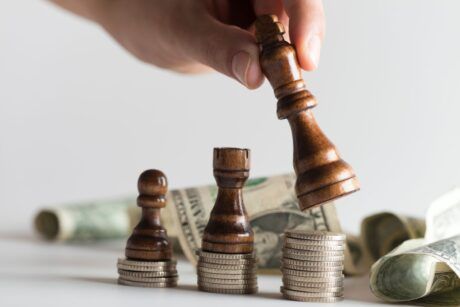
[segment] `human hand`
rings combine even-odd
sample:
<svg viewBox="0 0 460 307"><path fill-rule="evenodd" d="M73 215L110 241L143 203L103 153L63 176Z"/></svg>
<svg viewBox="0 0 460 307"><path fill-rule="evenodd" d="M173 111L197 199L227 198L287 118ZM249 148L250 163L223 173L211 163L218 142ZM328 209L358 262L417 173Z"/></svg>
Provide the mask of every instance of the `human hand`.
<svg viewBox="0 0 460 307"><path fill-rule="evenodd" d="M142 61L164 68L180 72L195 73L213 69L237 80L250 89L260 86L264 78L259 65L259 50L254 37L252 25L257 15L275 14L284 25L291 41L296 47L300 66L306 70L314 70L318 65L321 45L325 32L325 19L321 0L170 0L86 0L78 1L81 8L87 2L86 12L81 13L101 24L122 46ZM64 3L72 0L53 0L63 6L71 9L72 4ZM78 13L78 9L72 9Z"/></svg>

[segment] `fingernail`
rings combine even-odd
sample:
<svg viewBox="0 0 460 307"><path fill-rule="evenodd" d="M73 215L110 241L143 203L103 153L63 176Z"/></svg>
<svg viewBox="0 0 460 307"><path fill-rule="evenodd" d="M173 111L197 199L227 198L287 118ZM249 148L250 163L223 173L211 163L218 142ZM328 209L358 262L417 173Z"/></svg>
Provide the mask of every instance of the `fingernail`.
<svg viewBox="0 0 460 307"><path fill-rule="evenodd" d="M243 85L248 86L247 78L249 67L251 63L251 59L249 54L245 51L241 51L239 52L233 56L232 63L232 68L234 76L240 81Z"/></svg>
<svg viewBox="0 0 460 307"><path fill-rule="evenodd" d="M314 64L315 68L318 67L319 63L320 54L321 48L321 40L319 36L318 35L314 35L309 39L308 44L308 54L312 63Z"/></svg>

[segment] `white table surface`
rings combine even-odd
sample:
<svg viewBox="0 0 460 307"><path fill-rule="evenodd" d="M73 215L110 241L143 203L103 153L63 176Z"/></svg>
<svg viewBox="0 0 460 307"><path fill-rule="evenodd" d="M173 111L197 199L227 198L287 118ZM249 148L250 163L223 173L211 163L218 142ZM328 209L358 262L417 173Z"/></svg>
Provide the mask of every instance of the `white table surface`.
<svg viewBox="0 0 460 307"><path fill-rule="evenodd" d="M280 276L259 275L259 293L254 295L224 295L199 292L196 287L196 275L193 266L184 259L179 259L178 266L180 276L179 287L170 289L155 289L121 286L117 284L116 260L123 254L124 241L77 244L60 244L44 242L30 235L0 235L0 306L44 306L48 307L57 306L61 307L84 306L134 306L138 307L145 306L203 306L249 306L282 306L307 304L282 299L279 290L281 282ZM387 305L373 296L368 287L368 276L356 278L347 278L345 284L345 300L336 304L342 306L350 306ZM309 305L325 305L315 303Z"/></svg>

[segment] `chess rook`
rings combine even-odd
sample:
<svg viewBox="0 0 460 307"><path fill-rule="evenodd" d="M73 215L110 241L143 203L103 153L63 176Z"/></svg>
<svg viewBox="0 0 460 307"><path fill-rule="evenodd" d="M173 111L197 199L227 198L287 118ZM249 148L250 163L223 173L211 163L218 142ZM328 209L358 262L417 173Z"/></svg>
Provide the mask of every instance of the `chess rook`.
<svg viewBox="0 0 460 307"><path fill-rule="evenodd" d="M227 148L215 148L213 158L214 176L218 186L218 194L202 239L202 249L196 251L198 257L197 270L197 281L199 290L213 293L234 294L252 294L258 291L257 279L257 262L254 251L254 236L245 209L242 196L242 188L249 175L249 149Z"/></svg>
<svg viewBox="0 0 460 307"><path fill-rule="evenodd" d="M258 17L255 24L257 41L261 46L260 61L263 72L269 81L274 90L275 95L278 100L277 107L277 114L279 119L287 119L290 125L293 137L294 157L294 168L297 175L296 191L301 209L306 210L312 207L332 200L359 190L359 183L352 168L341 158L335 147L322 132L315 119L311 110L317 103L316 99L306 88L297 59L295 48L284 40L283 36L285 32L282 24L278 22L277 17L273 15L266 15Z"/></svg>
<svg viewBox="0 0 460 307"><path fill-rule="evenodd" d="M138 187L139 195L137 199L138 206L142 208L142 215L140 221L135 227L132 234L128 239L125 251L126 259L118 259L117 266L119 276L118 283L123 285L141 287L150 287L154 288L173 287L177 286L178 275L176 268L176 261L172 259L172 247L168 239L166 231L160 221L160 210L166 206L167 181L166 177L160 170L146 170L140 176L138 182Z"/></svg>
<svg viewBox="0 0 460 307"><path fill-rule="evenodd" d="M140 221L134 229L132 234L127 242L125 254L128 259L138 260L153 261L167 260L171 259L172 253L172 248L167 236L167 232L162 226L160 220L160 209L165 207L166 203L167 181L166 177L160 170L146 170L140 176L138 182L139 195L137 199L137 205L142 208L142 216Z"/></svg>
<svg viewBox="0 0 460 307"><path fill-rule="evenodd" d="M242 188L249 175L250 163L250 152L248 149L228 148L215 148L213 158L214 176L218 186L218 192L215 204L210 214L210 219L204 231L202 243L202 250L211 252L240 254L241 253L253 253L254 236L244 206L242 194Z"/></svg>

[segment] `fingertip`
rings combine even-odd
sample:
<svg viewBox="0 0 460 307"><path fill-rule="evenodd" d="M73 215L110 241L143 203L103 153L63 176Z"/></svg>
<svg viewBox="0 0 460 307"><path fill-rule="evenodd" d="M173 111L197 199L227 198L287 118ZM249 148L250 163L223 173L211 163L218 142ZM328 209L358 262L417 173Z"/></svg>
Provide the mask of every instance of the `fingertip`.
<svg viewBox="0 0 460 307"><path fill-rule="evenodd" d="M233 77L249 89L254 89L259 87L263 83L264 77L261 70L258 59L258 54L248 51L240 51L233 56L232 61L232 65Z"/></svg>
<svg viewBox="0 0 460 307"><path fill-rule="evenodd" d="M319 65L321 50L322 41L320 36L316 34L309 35L305 40L299 42L297 47L298 57L299 63L302 69L310 71L317 69Z"/></svg>
<svg viewBox="0 0 460 307"><path fill-rule="evenodd" d="M255 89L259 87L263 84L264 80L264 76L262 72L257 58L256 60L252 59L249 67L247 73L247 83L246 85L248 89Z"/></svg>
<svg viewBox="0 0 460 307"><path fill-rule="evenodd" d="M299 63L304 70L313 70L317 68L319 63L322 42L325 32L325 18L324 11L321 0L305 0L301 1L295 0L284 0L285 7L287 14L289 17L289 35L292 43L296 46L297 50Z"/></svg>

